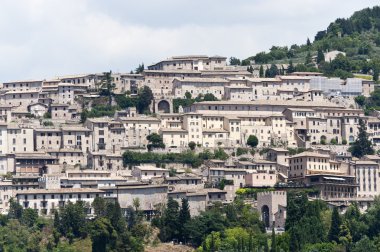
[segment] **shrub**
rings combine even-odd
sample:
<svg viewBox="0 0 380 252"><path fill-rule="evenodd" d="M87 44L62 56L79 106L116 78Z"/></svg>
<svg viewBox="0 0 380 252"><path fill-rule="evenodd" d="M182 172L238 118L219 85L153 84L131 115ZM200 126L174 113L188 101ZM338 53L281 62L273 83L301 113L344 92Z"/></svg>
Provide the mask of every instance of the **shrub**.
<svg viewBox="0 0 380 252"><path fill-rule="evenodd" d="M240 156L248 153L248 150L244 148L238 147L236 153L237 156Z"/></svg>

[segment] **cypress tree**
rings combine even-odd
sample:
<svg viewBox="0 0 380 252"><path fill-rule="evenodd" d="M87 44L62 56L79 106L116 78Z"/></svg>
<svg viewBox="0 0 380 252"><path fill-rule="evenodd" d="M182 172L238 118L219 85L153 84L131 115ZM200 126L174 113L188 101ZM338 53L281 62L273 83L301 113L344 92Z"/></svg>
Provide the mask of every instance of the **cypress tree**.
<svg viewBox="0 0 380 252"><path fill-rule="evenodd" d="M289 251L296 252L298 252L300 249L299 241L297 235L296 230L297 229L293 228L290 230L290 234Z"/></svg>
<svg viewBox="0 0 380 252"><path fill-rule="evenodd" d="M191 217L189 207L188 200L184 198L183 198L181 203L181 207L179 213L178 221L179 225L179 236L182 241L186 241L186 240L188 236L186 231L185 228L184 229L186 223L190 221Z"/></svg>
<svg viewBox="0 0 380 252"><path fill-rule="evenodd" d="M272 230L271 245L271 250L269 251L273 252L277 252L276 237L274 228L274 224L273 223Z"/></svg>
<svg viewBox="0 0 380 252"><path fill-rule="evenodd" d="M357 138L350 148L349 149L349 150L355 158L356 157L360 158L364 156L365 155L369 155L374 154L374 149L372 148L372 144L367 135L365 122L361 119L359 119L359 132Z"/></svg>
<svg viewBox="0 0 380 252"><path fill-rule="evenodd" d="M320 63L325 61L325 58L321 48L319 48L317 54L317 63L320 64Z"/></svg>
<svg viewBox="0 0 380 252"><path fill-rule="evenodd" d="M293 73L295 70L294 66L292 62L293 61L289 61L289 64L287 70L287 74Z"/></svg>
<svg viewBox="0 0 380 252"><path fill-rule="evenodd" d="M259 77L262 78L264 77L264 72L263 65L261 65L259 71Z"/></svg>
<svg viewBox="0 0 380 252"><path fill-rule="evenodd" d="M332 241L339 242L339 240L340 226L342 225L342 221L338 212L338 211L337 207L334 207L332 214L331 220L331 224L328 236L329 241Z"/></svg>

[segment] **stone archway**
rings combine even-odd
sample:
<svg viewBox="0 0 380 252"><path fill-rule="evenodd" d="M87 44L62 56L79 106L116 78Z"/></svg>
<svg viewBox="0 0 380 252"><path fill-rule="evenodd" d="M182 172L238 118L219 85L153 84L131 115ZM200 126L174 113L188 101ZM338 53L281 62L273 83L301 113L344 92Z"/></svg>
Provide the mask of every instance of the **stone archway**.
<svg viewBox="0 0 380 252"><path fill-rule="evenodd" d="M157 107L157 111L160 113L170 113L170 103L166 100L162 100L158 102Z"/></svg>
<svg viewBox="0 0 380 252"><path fill-rule="evenodd" d="M157 113L172 113L173 111L173 107L171 99L166 99L162 98L154 101L154 112Z"/></svg>

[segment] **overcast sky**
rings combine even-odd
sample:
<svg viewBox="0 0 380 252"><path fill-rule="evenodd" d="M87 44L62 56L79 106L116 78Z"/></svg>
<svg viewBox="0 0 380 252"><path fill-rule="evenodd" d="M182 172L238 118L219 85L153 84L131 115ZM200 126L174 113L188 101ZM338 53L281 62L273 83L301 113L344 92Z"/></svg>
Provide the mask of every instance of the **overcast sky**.
<svg viewBox="0 0 380 252"><path fill-rule="evenodd" d="M253 55L260 51L267 50L273 45L290 45L296 43L305 43L307 37L313 39L316 32L325 28L338 17L348 17L355 11L378 4L378 0L195 0L137 0L133 1L119 0L0 0L0 81L50 78L58 75L101 72L111 70L115 72L128 72L142 62L148 65L173 55L198 54L232 56L243 58Z"/></svg>

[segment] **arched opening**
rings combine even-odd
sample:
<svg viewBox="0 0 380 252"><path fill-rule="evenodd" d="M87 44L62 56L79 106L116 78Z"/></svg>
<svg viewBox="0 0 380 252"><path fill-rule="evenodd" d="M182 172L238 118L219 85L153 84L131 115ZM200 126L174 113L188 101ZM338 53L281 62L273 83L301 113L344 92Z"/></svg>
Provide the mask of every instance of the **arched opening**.
<svg viewBox="0 0 380 252"><path fill-rule="evenodd" d="M169 102L165 100L161 100L158 104L157 106L158 112L163 113L170 113L170 106Z"/></svg>
<svg viewBox="0 0 380 252"><path fill-rule="evenodd" d="M267 228L270 226L269 223L269 207L266 205L264 205L261 210L262 218L262 220Z"/></svg>

